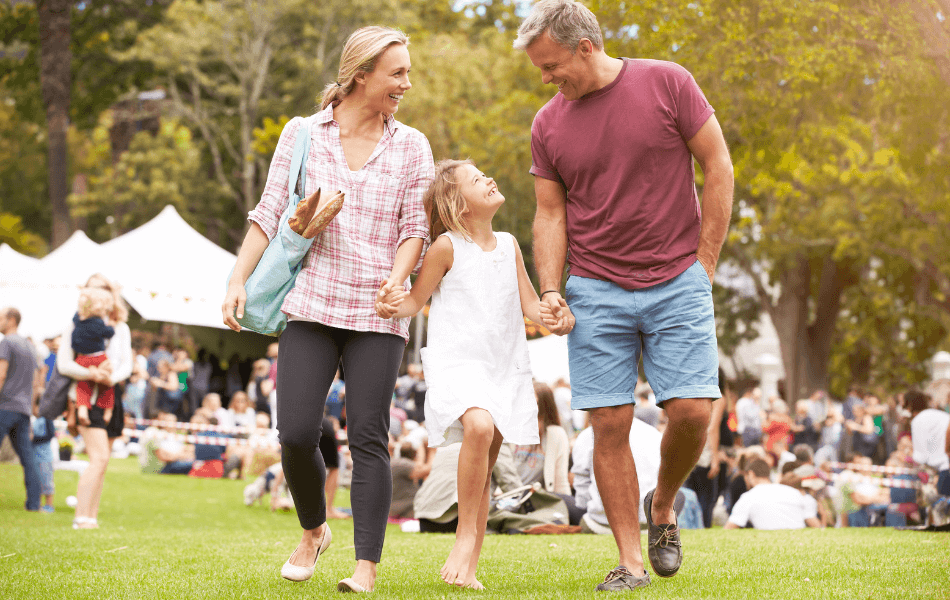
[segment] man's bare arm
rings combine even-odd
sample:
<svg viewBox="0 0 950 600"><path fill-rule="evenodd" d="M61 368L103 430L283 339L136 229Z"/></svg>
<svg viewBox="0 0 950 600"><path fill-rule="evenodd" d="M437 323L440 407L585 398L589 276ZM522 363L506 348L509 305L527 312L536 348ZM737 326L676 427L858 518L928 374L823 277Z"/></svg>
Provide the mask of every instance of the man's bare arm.
<svg viewBox="0 0 950 600"><path fill-rule="evenodd" d="M733 167L727 146L720 126L715 116L711 116L698 132L688 143L689 149L699 163L704 176L704 182L702 198L702 222L697 253L697 257L707 272L712 283L722 246L727 234L732 210L734 183Z"/></svg>
<svg viewBox="0 0 950 600"><path fill-rule="evenodd" d="M567 251L566 216L566 191L561 183L535 176L535 187L537 209L533 229L534 260L542 293L548 290L560 291Z"/></svg>

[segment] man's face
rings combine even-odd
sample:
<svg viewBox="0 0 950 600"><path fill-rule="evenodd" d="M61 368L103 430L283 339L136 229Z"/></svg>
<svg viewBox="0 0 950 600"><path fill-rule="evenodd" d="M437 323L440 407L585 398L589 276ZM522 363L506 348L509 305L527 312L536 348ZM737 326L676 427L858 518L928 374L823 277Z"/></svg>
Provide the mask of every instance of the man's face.
<svg viewBox="0 0 950 600"><path fill-rule="evenodd" d="M2 310L0 313L0 333L6 334L7 332L8 319L6 310Z"/></svg>
<svg viewBox="0 0 950 600"><path fill-rule="evenodd" d="M585 39L581 41L574 53L555 42L545 30L525 51L533 65L541 70L543 83L557 85L560 92L568 100L576 100L593 90L594 82L589 50L590 42Z"/></svg>

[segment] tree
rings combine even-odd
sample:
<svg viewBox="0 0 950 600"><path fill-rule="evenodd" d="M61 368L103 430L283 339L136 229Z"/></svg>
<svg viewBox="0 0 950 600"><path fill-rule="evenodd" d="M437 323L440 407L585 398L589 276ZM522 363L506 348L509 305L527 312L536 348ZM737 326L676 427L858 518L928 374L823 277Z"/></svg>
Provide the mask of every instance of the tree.
<svg viewBox="0 0 950 600"><path fill-rule="evenodd" d="M216 188L208 179L202 160L202 147L194 141L190 130L174 119L164 119L156 133L141 131L134 136L129 147L114 163L110 139L111 111L106 111L99 125L76 153L89 180L87 193L70 195L69 200L75 214L88 218L88 235L94 239L105 240L135 228L153 218L167 205L173 205L184 219L199 228L209 214L222 204L222 198L215 196Z"/></svg>
<svg viewBox="0 0 950 600"><path fill-rule="evenodd" d="M0 162L0 187L4 209L22 216L27 227L44 237L51 237L54 221L60 229L60 242L69 216L61 205L54 219L51 181L57 181L56 198L60 197L71 179L73 170L68 150L71 134L62 129L62 124L82 132L95 126L98 116L121 95L141 84L145 72L139 63L121 63L110 56L113 50L127 48L139 30L150 27L159 20L169 0L74 0L68 3L68 20L59 12L58 30L44 25L49 34L67 27L69 59L41 56L40 13L42 2L0 2L0 96L9 126L0 127L0 147L7 144L18 149ZM59 132L55 138L49 135L46 98L48 90L52 95ZM54 151L61 157L63 143L67 146L67 160L48 160ZM45 82L41 85L41 67L55 70L42 77ZM51 179L49 170L57 171L56 178Z"/></svg>
<svg viewBox="0 0 950 600"><path fill-rule="evenodd" d="M48 166L50 205L52 212L52 246L56 247L66 241L72 232L72 224L66 200L68 193L68 167L67 136L71 90L71 69L72 58L70 44L71 39L70 24L71 1L67 0L38 0L40 51L42 94L46 112L48 143Z"/></svg>

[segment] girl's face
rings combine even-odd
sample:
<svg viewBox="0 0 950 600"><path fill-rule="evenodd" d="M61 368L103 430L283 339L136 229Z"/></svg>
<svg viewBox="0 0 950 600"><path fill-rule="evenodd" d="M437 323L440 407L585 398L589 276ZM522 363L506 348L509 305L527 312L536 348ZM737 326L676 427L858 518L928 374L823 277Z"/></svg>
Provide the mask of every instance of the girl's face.
<svg viewBox="0 0 950 600"><path fill-rule="evenodd" d="M409 80L409 73L411 66L409 53L407 47L402 44L393 44L378 57L374 71L365 75L363 84L368 104L375 110L387 115L395 114L405 92L409 90L412 86Z"/></svg>
<svg viewBox="0 0 950 600"><path fill-rule="evenodd" d="M460 191L466 203L466 213L473 212L481 212L481 209L487 209L493 214L501 205L506 200L498 189L493 179L484 175L478 168L473 165L466 164L459 167Z"/></svg>

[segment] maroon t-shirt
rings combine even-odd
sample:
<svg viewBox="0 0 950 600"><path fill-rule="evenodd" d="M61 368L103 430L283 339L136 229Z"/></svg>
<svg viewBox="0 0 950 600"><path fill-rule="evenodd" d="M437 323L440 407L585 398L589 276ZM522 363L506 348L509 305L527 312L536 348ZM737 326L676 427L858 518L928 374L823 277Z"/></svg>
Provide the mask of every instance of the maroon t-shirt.
<svg viewBox="0 0 950 600"><path fill-rule="evenodd" d="M570 102L559 93L538 112L532 125L532 174L561 183L567 191L567 229L570 274L614 282L626 289L644 288L673 278L694 264L702 218L695 185L693 159L687 144L714 112L690 73L673 62L626 58L621 71L612 84Z"/></svg>

